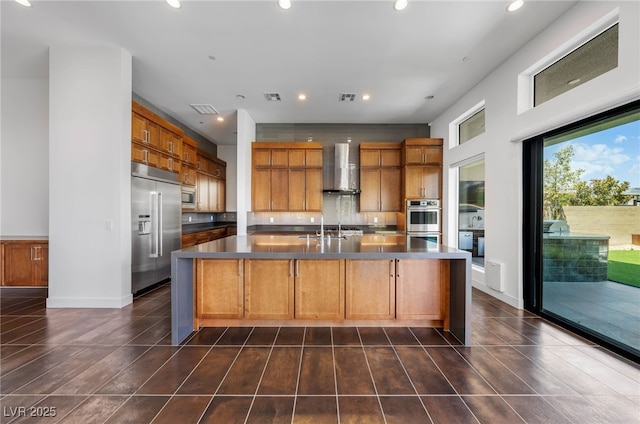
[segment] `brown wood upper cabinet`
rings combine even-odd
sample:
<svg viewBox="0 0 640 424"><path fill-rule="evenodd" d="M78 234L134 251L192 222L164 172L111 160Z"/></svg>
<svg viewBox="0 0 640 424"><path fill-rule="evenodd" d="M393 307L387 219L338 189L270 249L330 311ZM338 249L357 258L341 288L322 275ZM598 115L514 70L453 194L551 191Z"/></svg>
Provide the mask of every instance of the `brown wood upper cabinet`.
<svg viewBox="0 0 640 424"><path fill-rule="evenodd" d="M323 186L322 167L322 144L315 142L255 142L252 146L252 210L257 212L262 211L322 211L322 190Z"/></svg>
<svg viewBox="0 0 640 424"><path fill-rule="evenodd" d="M401 152L401 143L386 143L364 142L360 144L360 187L362 192L360 196L360 212L397 212L401 210L402 206Z"/></svg>
<svg viewBox="0 0 640 424"><path fill-rule="evenodd" d="M412 139L405 139L403 146L404 165L442 165L442 151L443 139L422 138L414 138Z"/></svg>
<svg viewBox="0 0 640 424"><path fill-rule="evenodd" d="M182 142L182 153L181 158L184 164L185 163L196 167L197 161L197 142L189 137L183 137Z"/></svg>
<svg viewBox="0 0 640 424"><path fill-rule="evenodd" d="M181 159L183 130L140 105L132 101L131 142L131 155L132 161L178 173L181 173Z"/></svg>

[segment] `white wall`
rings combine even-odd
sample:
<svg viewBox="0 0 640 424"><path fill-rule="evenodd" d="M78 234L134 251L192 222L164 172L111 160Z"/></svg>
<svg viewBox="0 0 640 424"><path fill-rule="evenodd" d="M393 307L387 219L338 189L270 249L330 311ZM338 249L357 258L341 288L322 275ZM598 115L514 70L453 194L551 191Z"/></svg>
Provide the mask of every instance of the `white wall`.
<svg viewBox="0 0 640 424"><path fill-rule="evenodd" d="M130 150L131 116L131 55L117 47L51 47L49 61L49 141L50 145L49 164L49 288L48 307L120 307L132 302L131 289Z"/></svg>
<svg viewBox="0 0 640 424"><path fill-rule="evenodd" d="M237 202L237 231L238 235L247 235L247 212L251 210L251 143L255 141L256 133L256 123L246 110L241 109L237 111L237 189L238 193Z"/></svg>
<svg viewBox="0 0 640 424"><path fill-rule="evenodd" d="M238 189L237 180L237 145L217 145L217 157L223 160L227 163L226 190L225 195L226 193L226 211L231 212L237 211L237 187Z"/></svg>
<svg viewBox="0 0 640 424"><path fill-rule="evenodd" d="M431 135L445 138L444 169L473 157L484 155L486 163L485 259L505 264L506 287L504 293L491 290L484 283L484 273L473 272L474 286L514 306L522 308L523 257L522 240L522 140L529 137L628 102L640 97L640 2L594 1L578 3L464 96L431 124ZM619 67L533 109L518 114L518 75L578 36L595 23L618 7L620 15L620 40ZM486 113L486 132L462 145L448 149L450 139L449 124L475 105L484 100ZM444 202L451 212L443 220L445 243L455 245L455 201L457 193L454 181L450 181L454 173L444 171Z"/></svg>
<svg viewBox="0 0 640 424"><path fill-rule="evenodd" d="M47 236L49 232L48 223L48 204L49 198L48 175L49 170L48 119L48 80L33 78L24 79L4 78L2 82L2 111L1 120L2 124L0 149L2 152L0 170L1 174L0 207L0 236Z"/></svg>

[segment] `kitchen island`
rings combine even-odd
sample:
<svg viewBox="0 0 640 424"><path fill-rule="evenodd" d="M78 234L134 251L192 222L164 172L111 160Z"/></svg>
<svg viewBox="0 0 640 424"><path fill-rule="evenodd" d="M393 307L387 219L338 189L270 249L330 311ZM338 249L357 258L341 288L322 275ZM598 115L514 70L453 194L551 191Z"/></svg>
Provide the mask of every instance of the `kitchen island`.
<svg viewBox="0 0 640 424"><path fill-rule="evenodd" d="M327 326L390 326L395 325L440 327L449 332L465 345L470 345L471 253L398 234L366 234L362 236L343 238L329 237L266 235L232 236L172 252L172 342L175 346L185 340L193 331L206 326Z"/></svg>

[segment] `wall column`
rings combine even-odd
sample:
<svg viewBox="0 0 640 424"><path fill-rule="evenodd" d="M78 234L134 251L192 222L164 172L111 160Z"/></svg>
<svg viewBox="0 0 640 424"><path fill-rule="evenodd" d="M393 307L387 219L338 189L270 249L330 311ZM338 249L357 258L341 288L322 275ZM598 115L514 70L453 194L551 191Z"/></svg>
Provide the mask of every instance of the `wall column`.
<svg viewBox="0 0 640 424"><path fill-rule="evenodd" d="M132 302L131 288L130 147L131 122L132 56L121 48L109 47L64 46L50 48L49 69L49 287L47 307L122 307Z"/></svg>

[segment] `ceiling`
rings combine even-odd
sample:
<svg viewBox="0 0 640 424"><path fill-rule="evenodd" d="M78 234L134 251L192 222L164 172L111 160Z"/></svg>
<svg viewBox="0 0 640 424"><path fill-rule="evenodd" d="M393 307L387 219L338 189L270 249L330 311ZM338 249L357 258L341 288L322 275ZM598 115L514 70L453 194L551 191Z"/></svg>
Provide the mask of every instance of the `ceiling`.
<svg viewBox="0 0 640 424"><path fill-rule="evenodd" d="M400 12L393 11L391 0L330 1L294 0L290 10L280 10L275 0L251 1L211 1L183 0L181 9L173 9L163 1L32 1L33 7L25 8L12 1L2 0L1 5L1 70L3 78L47 77L48 71L48 46L67 45L121 46L133 56L133 91L216 144L236 144L236 109L246 109L257 123L429 123L500 64L573 5L575 1L528 1L515 13L506 13L507 1L410 1L408 8ZM213 116L199 115L189 104L211 104L226 121L218 122ZM263 93L280 93L281 102L267 101ZM356 94L355 101L339 102L340 93ZM297 100L298 93L306 93L306 101ZM372 97L367 101L360 99L365 92Z"/></svg>

